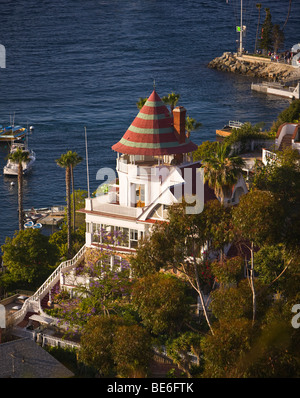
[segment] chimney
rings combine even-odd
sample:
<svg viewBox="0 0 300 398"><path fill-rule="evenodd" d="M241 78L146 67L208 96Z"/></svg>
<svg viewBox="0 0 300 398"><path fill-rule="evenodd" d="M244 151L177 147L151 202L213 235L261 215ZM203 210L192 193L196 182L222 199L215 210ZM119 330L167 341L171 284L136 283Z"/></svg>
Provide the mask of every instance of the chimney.
<svg viewBox="0 0 300 398"><path fill-rule="evenodd" d="M184 143L186 138L185 129L186 109L182 106L177 106L173 111L174 130L175 130L178 139L180 143Z"/></svg>

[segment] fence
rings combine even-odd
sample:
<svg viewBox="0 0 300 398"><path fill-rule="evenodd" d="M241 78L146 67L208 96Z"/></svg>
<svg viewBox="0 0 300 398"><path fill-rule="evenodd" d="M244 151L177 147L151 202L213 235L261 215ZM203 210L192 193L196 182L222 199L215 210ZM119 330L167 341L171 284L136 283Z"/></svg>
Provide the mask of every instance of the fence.
<svg viewBox="0 0 300 398"><path fill-rule="evenodd" d="M28 338L42 345L43 346L49 346L65 348L72 348L78 349L80 348L80 344L73 341L67 340L57 337L45 334L41 332L37 332L34 330L29 330L17 328L13 328L13 335L17 337L24 338Z"/></svg>

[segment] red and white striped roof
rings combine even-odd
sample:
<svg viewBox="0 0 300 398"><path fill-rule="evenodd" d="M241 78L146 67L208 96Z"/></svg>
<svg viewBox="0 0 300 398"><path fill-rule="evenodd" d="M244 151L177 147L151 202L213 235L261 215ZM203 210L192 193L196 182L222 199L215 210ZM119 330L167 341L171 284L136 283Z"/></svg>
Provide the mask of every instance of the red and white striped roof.
<svg viewBox="0 0 300 398"><path fill-rule="evenodd" d="M168 109L159 96L154 90L120 141L111 147L116 152L133 155L147 155L152 156L178 154L192 152L197 149L197 145L187 138L184 143L179 143L173 127L173 118Z"/></svg>

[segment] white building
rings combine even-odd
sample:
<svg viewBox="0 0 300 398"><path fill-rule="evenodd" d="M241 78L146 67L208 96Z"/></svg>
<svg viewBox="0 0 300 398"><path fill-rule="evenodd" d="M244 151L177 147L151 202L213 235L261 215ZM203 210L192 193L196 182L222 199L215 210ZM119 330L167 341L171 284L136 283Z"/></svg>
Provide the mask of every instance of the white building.
<svg viewBox="0 0 300 398"><path fill-rule="evenodd" d="M86 199L85 209L80 211L86 213L86 247L95 247L101 245L101 231L122 231L127 238L125 243L119 248L120 252L127 253L134 252L141 237L148 233L154 222L166 220L168 207L174 203L181 201L184 195L186 201L190 201L189 196L197 197L197 211L202 211L204 204L207 200L216 198L213 191L204 183L200 162L193 162L192 153L198 147L187 136L185 128L186 111L184 107L175 107L172 115L154 90L136 117L119 142L111 148L118 153L116 169L118 178L106 187L106 194ZM241 194L248 192L243 177L234 187L231 198L227 198L226 202L237 203ZM196 211L191 207L190 212Z"/></svg>
<svg viewBox="0 0 300 398"><path fill-rule="evenodd" d="M77 272L77 267L85 263L87 251L102 245L102 231L121 231L127 237L126 241L116 248L119 258L135 252L139 239L150 232L151 227L155 222L166 220L168 207L173 204L181 201L184 195L186 203L192 203L196 198L197 204L196 211L201 212L206 201L216 199L213 190L203 183L203 176L200 162L193 162L192 153L197 147L186 134L185 127L186 110L182 107L175 107L172 115L154 90L120 141L111 148L118 153L116 169L118 178L103 189L105 194L86 199L85 208L79 211L86 214L86 243L73 258L60 264L43 284L24 304L20 310L14 313L11 320L14 325L22 323L27 324L26 317L32 313L46 316L43 310L52 299L53 290L68 290L71 295L78 284L89 285L91 279ZM244 180L242 176L233 189L231 197L225 199L225 204L231 204L238 203L240 196L248 191ZM194 214L195 208L187 205L187 210ZM111 261L115 263L115 256L111 256Z"/></svg>

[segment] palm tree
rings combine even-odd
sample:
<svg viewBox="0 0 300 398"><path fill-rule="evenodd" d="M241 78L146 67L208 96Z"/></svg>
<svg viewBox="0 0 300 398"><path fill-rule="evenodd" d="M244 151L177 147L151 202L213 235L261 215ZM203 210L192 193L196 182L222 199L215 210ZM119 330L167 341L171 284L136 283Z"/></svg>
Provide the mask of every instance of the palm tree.
<svg viewBox="0 0 300 398"><path fill-rule="evenodd" d="M196 130L203 125L201 123L196 121L195 119L188 116L186 118L185 127L187 132L187 136L189 139L191 131L195 131Z"/></svg>
<svg viewBox="0 0 300 398"><path fill-rule="evenodd" d="M27 151L23 151L23 150L19 148L14 152L10 153L8 156L9 159L18 164L18 208L19 216L18 214L19 220L19 230L23 230L23 164L29 162L29 154Z"/></svg>
<svg viewBox="0 0 300 398"><path fill-rule="evenodd" d="M231 196L233 186L236 184L244 166L244 162L242 158L231 154L231 147L227 144L223 144L218 142L215 152L209 157L203 160L202 166L204 170L204 180L215 191L216 196L220 198L221 203L224 204L225 197Z"/></svg>
<svg viewBox="0 0 300 398"><path fill-rule="evenodd" d="M282 32L283 31L288 21L290 14L292 2L292 0L289 0L289 4L288 13L284 24L282 28Z"/></svg>
<svg viewBox="0 0 300 398"><path fill-rule="evenodd" d="M256 6L256 7L258 10L258 18L257 29L256 33L255 46L255 51L254 51L256 54L257 46L257 42L259 30L260 20L261 11L262 5L261 3L257 3Z"/></svg>
<svg viewBox="0 0 300 398"><path fill-rule="evenodd" d="M68 150L67 155L70 159L70 163L71 183L72 187L73 203L73 229L75 233L75 220L76 216L75 205L75 199L74 180L74 168L84 159L75 152L69 151Z"/></svg>
<svg viewBox="0 0 300 398"><path fill-rule="evenodd" d="M173 110L177 103L180 97L180 94L176 94L173 92L166 96L162 97L162 100L165 104L170 105L171 113L172 115Z"/></svg>
<svg viewBox="0 0 300 398"><path fill-rule="evenodd" d="M68 253L68 257L70 257L71 253L71 218L70 193L71 171L72 157L70 153L72 151L70 151L65 154L62 154L60 158L56 160L57 165L63 168L65 168L66 172L65 173L66 191L67 213L67 241Z"/></svg>
<svg viewBox="0 0 300 398"><path fill-rule="evenodd" d="M137 107L139 110L143 107L147 100L147 98L144 98L140 97L138 102L136 103Z"/></svg>

